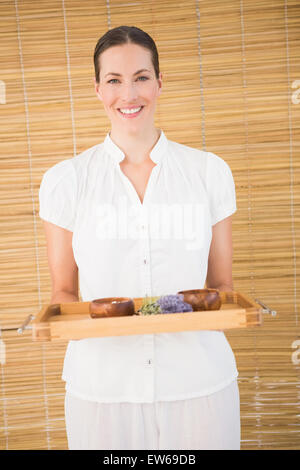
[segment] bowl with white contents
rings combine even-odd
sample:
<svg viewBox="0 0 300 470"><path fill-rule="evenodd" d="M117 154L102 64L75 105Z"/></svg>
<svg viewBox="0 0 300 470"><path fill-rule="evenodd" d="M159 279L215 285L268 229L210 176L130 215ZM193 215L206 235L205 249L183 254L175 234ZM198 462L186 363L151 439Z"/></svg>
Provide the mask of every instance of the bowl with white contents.
<svg viewBox="0 0 300 470"><path fill-rule="evenodd" d="M93 318L128 316L135 314L135 307L134 302L132 298L122 297L110 297L104 298L96 299L90 302L89 308L90 316Z"/></svg>

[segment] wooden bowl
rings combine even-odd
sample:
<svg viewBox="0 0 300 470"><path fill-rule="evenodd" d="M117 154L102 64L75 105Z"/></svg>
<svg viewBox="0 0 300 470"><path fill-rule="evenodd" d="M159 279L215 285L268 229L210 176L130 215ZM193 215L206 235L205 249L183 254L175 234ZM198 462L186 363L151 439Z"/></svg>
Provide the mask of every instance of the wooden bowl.
<svg viewBox="0 0 300 470"><path fill-rule="evenodd" d="M208 289L200 289L188 290L177 292L177 294L184 294L184 302L191 304L194 311L215 310L219 310L221 306L222 302L220 297L219 290L215 289L211 289L207 288Z"/></svg>
<svg viewBox="0 0 300 470"><path fill-rule="evenodd" d="M103 298L94 300L90 302L89 308L90 316L93 318L125 316L134 315L135 313L135 308L133 299L124 297L112 297L110 298Z"/></svg>

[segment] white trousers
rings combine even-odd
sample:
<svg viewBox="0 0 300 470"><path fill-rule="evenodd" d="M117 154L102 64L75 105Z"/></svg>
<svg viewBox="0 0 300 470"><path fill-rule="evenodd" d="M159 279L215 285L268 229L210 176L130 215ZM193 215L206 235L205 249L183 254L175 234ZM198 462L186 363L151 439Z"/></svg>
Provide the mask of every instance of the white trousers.
<svg viewBox="0 0 300 470"><path fill-rule="evenodd" d="M66 392L65 401L65 418L69 450L153 450L162 449L175 450L179 449L188 450L240 450L240 401L237 380L234 380L231 384L222 390L206 396L184 400L147 403L131 403L127 402L115 403L99 403L80 399Z"/></svg>

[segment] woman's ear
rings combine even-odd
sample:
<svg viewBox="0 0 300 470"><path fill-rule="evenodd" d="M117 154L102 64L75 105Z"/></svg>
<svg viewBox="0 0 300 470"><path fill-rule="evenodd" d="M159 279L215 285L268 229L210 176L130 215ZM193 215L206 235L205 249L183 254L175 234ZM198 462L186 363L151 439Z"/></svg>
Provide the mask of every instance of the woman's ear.
<svg viewBox="0 0 300 470"><path fill-rule="evenodd" d="M159 88L158 93L159 97L162 91L162 74L160 71L158 81Z"/></svg>
<svg viewBox="0 0 300 470"><path fill-rule="evenodd" d="M98 84L96 80L94 76L94 85L96 94L99 100L103 101L102 96L101 87L99 82Z"/></svg>

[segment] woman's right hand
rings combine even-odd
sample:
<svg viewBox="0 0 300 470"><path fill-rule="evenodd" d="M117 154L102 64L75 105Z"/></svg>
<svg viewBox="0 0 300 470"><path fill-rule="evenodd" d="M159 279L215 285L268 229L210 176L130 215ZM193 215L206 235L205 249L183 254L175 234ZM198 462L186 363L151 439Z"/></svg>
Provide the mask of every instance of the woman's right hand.
<svg viewBox="0 0 300 470"><path fill-rule="evenodd" d="M72 243L73 232L58 226L47 221L43 220L43 222L46 238L48 263L51 275L52 287L51 304L56 303L79 301L78 290L78 268L74 258Z"/></svg>

